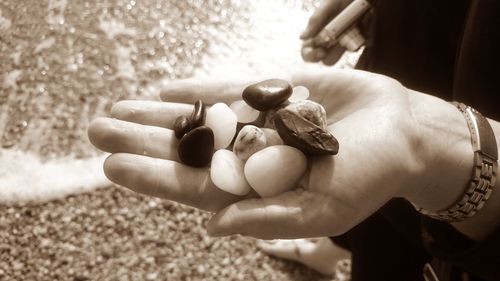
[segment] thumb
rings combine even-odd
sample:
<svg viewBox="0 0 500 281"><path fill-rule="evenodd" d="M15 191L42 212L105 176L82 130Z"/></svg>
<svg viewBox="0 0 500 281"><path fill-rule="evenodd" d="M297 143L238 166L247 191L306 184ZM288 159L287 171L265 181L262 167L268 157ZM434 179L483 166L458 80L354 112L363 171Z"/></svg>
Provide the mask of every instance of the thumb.
<svg viewBox="0 0 500 281"><path fill-rule="evenodd" d="M240 201L231 205L214 215L208 223L207 228L208 234L212 236L225 236L235 234L239 234L264 239L274 239L278 238L287 239L306 237L327 236L328 230L327 223L330 219L326 217L325 212L319 213L324 210L324 206L328 206L326 196L302 189L297 189L271 197L255 199L251 199Z"/></svg>

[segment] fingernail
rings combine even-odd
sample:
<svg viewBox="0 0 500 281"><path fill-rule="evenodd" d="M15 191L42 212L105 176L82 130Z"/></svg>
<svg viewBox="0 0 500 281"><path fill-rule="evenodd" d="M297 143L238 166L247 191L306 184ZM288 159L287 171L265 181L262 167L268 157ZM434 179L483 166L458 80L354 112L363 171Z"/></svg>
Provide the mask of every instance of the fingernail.
<svg viewBox="0 0 500 281"><path fill-rule="evenodd" d="M167 84L162 87L162 91L165 92L175 92L180 90L184 88L183 85L184 84L182 81L178 81L176 82L172 82Z"/></svg>

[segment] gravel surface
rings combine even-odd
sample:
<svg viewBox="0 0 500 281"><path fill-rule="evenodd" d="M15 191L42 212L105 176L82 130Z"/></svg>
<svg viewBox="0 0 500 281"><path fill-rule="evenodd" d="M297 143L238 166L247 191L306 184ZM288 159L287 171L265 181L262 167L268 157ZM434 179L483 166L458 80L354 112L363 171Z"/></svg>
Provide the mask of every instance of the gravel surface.
<svg viewBox="0 0 500 281"><path fill-rule="evenodd" d="M118 187L96 191L92 193L69 197L44 204L35 204L23 206L0 206L0 280L267 280L329 280L298 264L271 258L257 250L254 239L237 236L222 238L210 238L205 233L204 226L211 215L192 208L163 200L139 195Z"/></svg>
<svg viewBox="0 0 500 281"><path fill-rule="evenodd" d="M253 28L252 4L259 1L213 0L200 1L194 0L98 0L73 1L63 0L1 0L0 6L0 148L34 153L45 160L68 156L81 158L100 154L87 142L86 131L89 121L95 117L106 115L113 103L121 99L141 98L156 99L157 85L163 81L192 76L202 65L214 44L224 43L236 57L245 44L243 30L249 31ZM0 280L329 280L296 263L271 258L256 249L255 240L238 236L213 239L206 236L204 225L211 215L182 205L137 194L120 187L115 186L46 203L0 205ZM270 13L283 16L287 8L311 9L318 1L275 0L266 2L285 10Z"/></svg>

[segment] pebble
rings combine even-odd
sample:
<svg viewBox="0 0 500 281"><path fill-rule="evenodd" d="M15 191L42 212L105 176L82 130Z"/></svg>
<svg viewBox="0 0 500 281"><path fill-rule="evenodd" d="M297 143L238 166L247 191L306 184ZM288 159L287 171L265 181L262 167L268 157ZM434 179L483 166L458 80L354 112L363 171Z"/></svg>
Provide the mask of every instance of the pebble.
<svg viewBox="0 0 500 281"><path fill-rule="evenodd" d="M262 197L268 197L276 195L295 187L296 184L306 171L307 165L307 160L305 155L299 150L293 147L285 145L277 145L264 148L251 156L247 161L244 168L244 173L247 180L251 187Z"/></svg>
<svg viewBox="0 0 500 281"><path fill-rule="evenodd" d="M226 104L222 103L216 103L208 109L206 115L205 126L211 128L214 134L214 146L215 150L223 149L229 146L234 137L236 133L237 123L237 116Z"/></svg>
<svg viewBox="0 0 500 281"><path fill-rule="evenodd" d="M281 145L285 144L284 143L283 141L276 130L268 128L261 128L266 138L266 146Z"/></svg>
<svg viewBox="0 0 500 281"><path fill-rule="evenodd" d="M251 189L244 175L244 164L231 150L221 149L215 152L212 158L211 165L210 174L212 182L220 189L235 195L246 195Z"/></svg>
<svg viewBox="0 0 500 281"><path fill-rule="evenodd" d="M234 113L236 114L238 122L240 123L247 124L254 122L258 119L261 114L261 112L255 109L248 105L245 101L241 100L239 100L234 102L229 106Z"/></svg>
<svg viewBox="0 0 500 281"><path fill-rule="evenodd" d="M174 123L173 128L175 135L175 136L177 139L181 139L186 133L190 131L191 128L189 119L185 116L180 116L178 117L177 117Z"/></svg>
<svg viewBox="0 0 500 281"><path fill-rule="evenodd" d="M234 102L229 106L234 113L236 114L238 122L237 123L237 127L235 137L231 142L234 143L236 136L244 126L249 125L253 125L261 128L264 124L266 116L266 113L257 110L249 106L244 100L239 100Z"/></svg>
<svg viewBox="0 0 500 281"><path fill-rule="evenodd" d="M247 104L256 109L260 111L264 111L269 110L288 100L292 93L292 87L287 81L279 79L269 79L249 86L245 88L242 94L243 99Z"/></svg>
<svg viewBox="0 0 500 281"><path fill-rule="evenodd" d="M323 129L327 129L327 117L326 112L323 106L316 102L309 100L300 100L289 104L284 107L287 110L292 111L296 113L300 116L320 127Z"/></svg>
<svg viewBox="0 0 500 281"><path fill-rule="evenodd" d="M212 130L208 127L204 126L200 126L192 130L183 136L180 141L178 149L178 154L180 159L184 164L189 165L195 167L203 167L210 163L213 154L214 148L214 134Z"/></svg>
<svg viewBox="0 0 500 281"><path fill-rule="evenodd" d="M206 107L202 101L201 100L197 100L194 105L193 111L191 115L190 122L190 126L191 128L195 128L204 125L206 116Z"/></svg>
<svg viewBox="0 0 500 281"><path fill-rule="evenodd" d="M308 99L308 98L310 94L309 89L304 86L295 86L297 87L293 87L293 91L291 96L289 97L288 101L290 102L294 102Z"/></svg>
<svg viewBox="0 0 500 281"><path fill-rule="evenodd" d="M307 155L334 155L338 152L339 144L335 137L327 131L300 116L295 112L283 108L282 110L278 111L274 120L277 131L285 143L286 144L298 148Z"/></svg>
<svg viewBox="0 0 500 281"><path fill-rule="evenodd" d="M240 160L245 161L253 154L258 151L266 147L267 142L266 137L262 129L258 127L251 125L246 125L241 129L236 138L233 147L233 152Z"/></svg>

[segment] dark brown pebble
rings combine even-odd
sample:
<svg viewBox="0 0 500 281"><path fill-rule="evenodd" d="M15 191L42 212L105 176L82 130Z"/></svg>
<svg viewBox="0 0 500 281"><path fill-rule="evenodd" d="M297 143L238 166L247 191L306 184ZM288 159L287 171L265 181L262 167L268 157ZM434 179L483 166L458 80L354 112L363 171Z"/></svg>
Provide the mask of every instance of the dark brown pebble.
<svg viewBox="0 0 500 281"><path fill-rule="evenodd" d="M180 159L184 164L195 167L203 167L209 164L212 158L214 147L214 135L212 130L208 127L204 126L201 126L193 129L182 137L179 144L178 150L178 154Z"/></svg>
<svg viewBox="0 0 500 281"><path fill-rule="evenodd" d="M336 155L339 149L339 144L335 137L332 134L302 117L296 113L285 109L281 109L276 114L274 121L275 126L278 133L283 140L285 144L292 146L302 151L307 155Z"/></svg>
<svg viewBox="0 0 500 281"><path fill-rule="evenodd" d="M177 139L181 139L186 133L190 131L191 128L189 119L185 116L180 116L178 117L177 117L174 123L173 128L175 135L175 136Z"/></svg>
<svg viewBox="0 0 500 281"><path fill-rule="evenodd" d="M202 101L200 100L199 100L195 102L192 114L191 115L190 122L191 128L195 128L204 125L206 116L206 107Z"/></svg>
<svg viewBox="0 0 500 281"><path fill-rule="evenodd" d="M277 106L286 101L291 95L293 90L291 86L287 81L279 79L269 79L249 86L243 91L242 96L243 100L249 105L254 108L260 111L264 111L269 110Z"/></svg>

